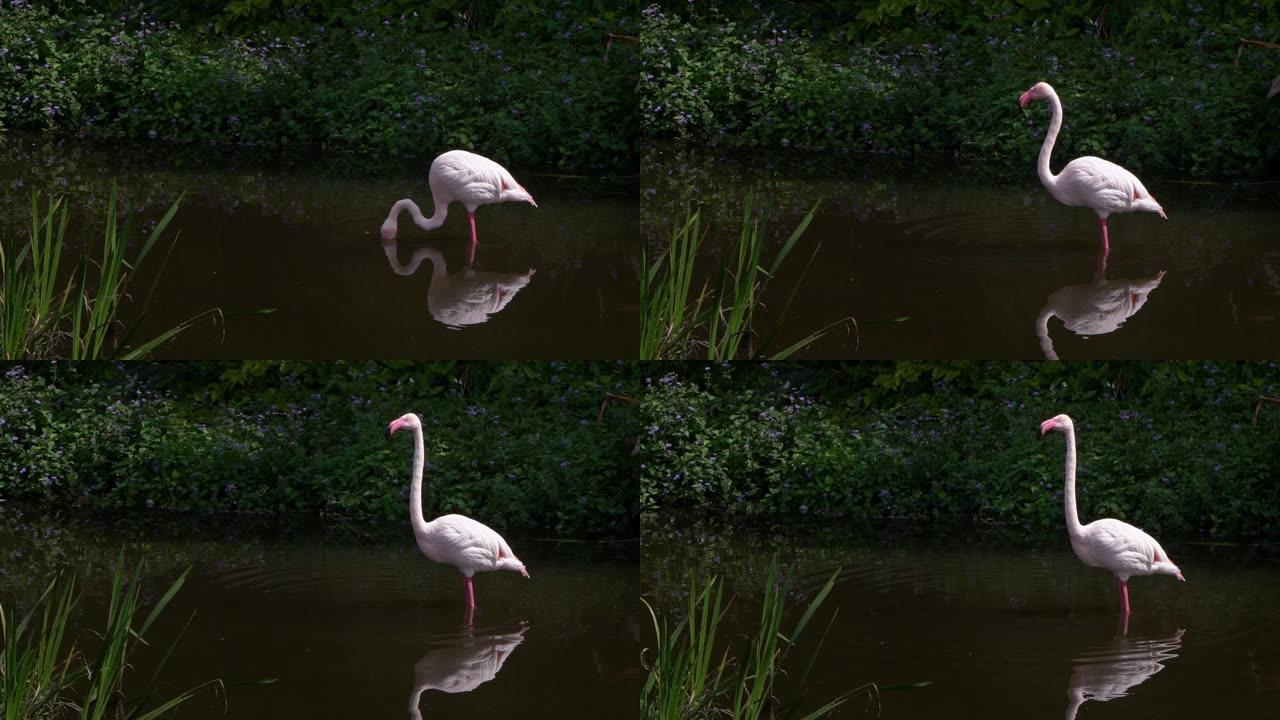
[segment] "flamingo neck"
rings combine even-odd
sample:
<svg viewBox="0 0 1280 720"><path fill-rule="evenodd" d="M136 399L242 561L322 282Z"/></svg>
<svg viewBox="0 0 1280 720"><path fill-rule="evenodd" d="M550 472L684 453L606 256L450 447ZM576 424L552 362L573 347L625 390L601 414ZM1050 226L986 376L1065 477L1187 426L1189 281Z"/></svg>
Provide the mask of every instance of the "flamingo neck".
<svg viewBox="0 0 1280 720"><path fill-rule="evenodd" d="M1052 338L1049 333L1048 322L1055 314L1052 304L1047 304L1041 311L1037 317L1036 322L1036 333L1040 343L1040 346L1047 360L1058 360L1059 358L1055 350Z"/></svg>
<svg viewBox="0 0 1280 720"><path fill-rule="evenodd" d="M434 230L443 224L447 216L447 204L435 203L433 215L429 218L425 217L416 203L410 199L406 198L398 201L393 205L388 215L386 223L393 225L401 212L407 210L416 225L426 231Z"/></svg>
<svg viewBox="0 0 1280 720"><path fill-rule="evenodd" d="M1074 429L1069 427L1066 431L1066 445L1064 507L1068 530L1070 537L1077 537L1081 535L1083 529L1078 516L1075 491L1076 479L1076 447Z"/></svg>
<svg viewBox="0 0 1280 720"><path fill-rule="evenodd" d="M411 524L416 534L426 532L427 524L422 512L422 493L425 453L423 432L420 427L414 427L414 454L410 493L410 518Z"/></svg>
<svg viewBox="0 0 1280 720"><path fill-rule="evenodd" d="M441 252L434 248L424 247L417 252L413 258L420 263L420 258L424 258L428 260L432 263L432 288L444 287L443 283L448 282L447 269L447 264Z"/></svg>
<svg viewBox="0 0 1280 720"><path fill-rule="evenodd" d="M1057 179L1050 170L1050 157L1062 124L1063 110L1060 100L1056 93L1051 90L1048 98L1051 108L1051 118L1049 127L1038 158L1037 169L1039 177L1046 188L1056 187Z"/></svg>

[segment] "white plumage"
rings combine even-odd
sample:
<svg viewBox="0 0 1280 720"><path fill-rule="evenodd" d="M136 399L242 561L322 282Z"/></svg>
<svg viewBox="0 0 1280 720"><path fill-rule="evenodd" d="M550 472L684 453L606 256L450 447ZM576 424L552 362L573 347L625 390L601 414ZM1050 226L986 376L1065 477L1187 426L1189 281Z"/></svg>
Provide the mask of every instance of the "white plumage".
<svg viewBox="0 0 1280 720"><path fill-rule="evenodd" d="M379 231L384 241L394 239L398 233L397 218L402 211L408 210L415 224L428 231L441 227L447 216L448 205L454 202L461 202L467 211L471 238L471 257L473 262L475 247L478 243L474 215L477 208L482 205L506 202L525 202L538 207L533 198L503 166L485 157L462 150L453 150L438 156L431 164L428 180L433 200L433 215L427 219L413 200L406 198L395 202Z"/></svg>
<svg viewBox="0 0 1280 720"><path fill-rule="evenodd" d="M1087 565L1105 569L1113 573L1119 581L1124 615L1130 614L1127 580L1133 576L1159 574L1169 574L1185 581L1180 569L1174 564L1155 539L1140 529L1116 519L1100 519L1082 527L1077 514L1075 492L1076 458L1074 424L1069 416L1062 414L1043 422L1040 427L1041 437L1053 429L1066 435L1066 450L1064 502L1068 533L1073 551Z"/></svg>
<svg viewBox="0 0 1280 720"><path fill-rule="evenodd" d="M401 428L410 428L414 437L414 456L410 492L410 518L417 544L422 552L433 561L455 566L463 576L468 610L474 609L475 605L472 577L477 572L508 570L529 577L526 567L516 556L503 538L498 533L482 523L461 515L454 514L442 516L428 523L422 515L422 489L425 452L421 422L417 415L408 413L390 423L387 432L388 439Z"/></svg>
<svg viewBox="0 0 1280 720"><path fill-rule="evenodd" d="M1050 125L1038 158L1037 171L1042 183L1054 198L1066 205L1092 208L1098 214L1104 256L1109 250L1107 219L1110 214L1135 211L1154 212L1167 219L1162 207L1136 176L1119 165L1097 157L1085 156L1069 162L1057 176L1050 171L1050 156L1062 124L1063 110L1058 94L1048 83L1039 82L1020 96L1019 103L1024 110L1031 101L1045 100L1050 103L1052 111Z"/></svg>
<svg viewBox="0 0 1280 720"><path fill-rule="evenodd" d="M412 719L421 720L420 702L422 694L429 689L451 694L466 693L495 678L506 661L520 644L527 629L527 625L520 628L517 632L470 635L452 644L432 650L424 655L414 666L415 684L409 700L409 709Z"/></svg>
<svg viewBox="0 0 1280 720"><path fill-rule="evenodd" d="M1036 320L1036 333L1046 359L1057 361L1058 357L1049 333L1048 320L1055 316L1060 318L1065 328L1079 335L1088 337L1106 334L1116 331L1145 305L1151 292L1158 288L1165 275L1164 270L1149 278L1108 280L1105 273L1105 260L1100 259L1099 267L1091 284L1066 286L1051 293Z"/></svg>
<svg viewBox="0 0 1280 720"><path fill-rule="evenodd" d="M526 273L503 273L488 271L478 271L469 266L454 275L449 275L444 257L439 250L429 247L418 248L408 263L399 263L397 240L384 241L384 251L393 271L402 276L412 275L424 260L430 260L433 267L432 278L427 297L428 311L434 319L453 328L458 328L487 322L490 317L502 311L531 280L536 271L531 268Z"/></svg>

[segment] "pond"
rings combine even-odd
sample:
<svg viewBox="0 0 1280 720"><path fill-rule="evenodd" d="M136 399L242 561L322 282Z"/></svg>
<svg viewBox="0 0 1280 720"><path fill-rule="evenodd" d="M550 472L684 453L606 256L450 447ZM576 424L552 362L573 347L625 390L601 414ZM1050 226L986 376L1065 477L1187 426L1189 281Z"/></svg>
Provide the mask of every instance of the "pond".
<svg viewBox="0 0 1280 720"><path fill-rule="evenodd" d="M773 348L780 349L842 317L857 320L858 331L835 331L802 354L810 359L981 359L1270 358L1280 354L1280 248L1273 239L1280 222L1280 183L1218 184L1144 178L1167 211L1168 221L1148 213L1117 214L1109 220L1111 253L1102 267L1097 217L1090 209L1064 206L1050 198L1031 167L1016 168L787 155L720 155L659 146L646 155L642 177L644 236L652 247L666 241L674 216L685 201L700 206L709 235L702 256L702 272L710 276L739 233L746 194L772 209L767 261L818 201L818 214L769 287L756 330L770 330L780 322L794 287L799 286Z"/></svg>
<svg viewBox="0 0 1280 720"><path fill-rule="evenodd" d="M1280 547L1165 541L1164 546L1186 574L1186 584L1164 575L1130 580L1133 613L1127 625L1121 619L1115 579L1104 571L1083 565L1070 551L1066 538L1037 538L996 531L932 532L833 520L822 527L781 523L767 530L646 520L642 574L645 594L663 605L680 601L688 572L722 575L735 598L723 636L752 630L763 581L775 552L793 583L792 604L798 610L838 567L841 576L799 647L780 692L784 700L796 701L802 693L794 686L811 659L823 630L831 623L814 663L801 707L810 709L867 681L880 684L881 717L901 719L951 717L1063 718L1125 718L1275 717L1280 705L1280 620L1273 611L1280 601ZM835 713L837 718L876 717L858 698Z"/></svg>
<svg viewBox="0 0 1280 720"><path fill-rule="evenodd" d="M402 718L615 717L633 711L640 686L639 650L644 628L638 597L639 542L589 542L508 537L530 570L530 581L514 573L486 573L475 578L477 609L468 624L459 573L428 561L417 551L409 528L341 530L233 520L95 523L68 517L60 521L0 511L0 596L29 596L59 569L75 571L85 597L75 622L98 627L117 552L148 564L144 591L153 601L185 567L192 566L189 579L148 639L160 653L190 616L191 622L163 672L162 687L172 693L218 677L228 686L225 698L205 694L175 714L180 718L241 718L340 717ZM157 655L143 652L133 682L144 684ZM247 684L272 677L272 685Z"/></svg>
<svg viewBox="0 0 1280 720"><path fill-rule="evenodd" d="M110 184L114 179L145 227L157 220L181 193L187 193L170 227L180 233L158 285L139 339L149 338L208 309L217 308L227 315L225 323L204 322L155 353L156 359L341 359L408 358L594 359L635 357L638 346L637 281L638 189L635 178L567 176L544 171L510 168L537 200L539 207L510 203L482 207L475 213L479 245L469 267L467 214L456 204L442 228L426 233L402 215L398 241L383 244L378 230L395 200L411 197L430 215L432 204L426 176L432 158L392 159L243 150L228 152L180 148L112 149L62 145L16 137L0 143L0 232L21 239L29 234L31 190L65 194L72 209L69 237L77 243L100 242ZM144 262L121 320L136 318L162 260L158 254Z"/></svg>

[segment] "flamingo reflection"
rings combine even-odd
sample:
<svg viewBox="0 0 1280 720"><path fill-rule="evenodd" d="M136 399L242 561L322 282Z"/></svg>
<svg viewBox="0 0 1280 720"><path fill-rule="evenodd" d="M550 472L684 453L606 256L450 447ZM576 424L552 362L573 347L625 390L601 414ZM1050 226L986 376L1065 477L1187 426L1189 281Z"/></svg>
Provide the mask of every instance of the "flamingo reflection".
<svg viewBox="0 0 1280 720"><path fill-rule="evenodd" d="M504 309L524 287L528 285L536 271L531 268L524 273L502 273L476 270L469 264L461 271L452 275L448 274L446 261L440 251L432 247L425 246L416 250L407 263L400 263L397 240L392 239L383 241L384 252L392 269L397 275L408 276L414 274L425 259L432 263L432 278L427 297L428 311L434 319L450 327L457 328L483 323Z"/></svg>
<svg viewBox="0 0 1280 720"><path fill-rule="evenodd" d="M414 666L414 686L409 699L409 712L411 720L423 720L420 708L422 695L429 689L451 694L466 693L495 678L506 661L523 640L529 624L522 622L516 632L475 631L468 625L464 637L448 639L449 644L432 649L420 658Z"/></svg>
<svg viewBox="0 0 1280 720"><path fill-rule="evenodd" d="M1106 254L1099 253L1094 277L1090 284L1063 287L1050 294L1036 321L1036 333L1046 359L1059 360L1049 333L1048 320L1055 316L1061 319L1065 328L1085 337L1111 333L1118 329L1145 305L1151 292L1159 286L1166 274L1163 270L1148 278L1108 280L1106 276Z"/></svg>
<svg viewBox="0 0 1280 720"><path fill-rule="evenodd" d="M1164 638L1131 638L1127 637L1128 617L1124 617L1120 634L1107 643L1091 649L1075 658L1067 690L1066 720L1074 720L1081 705L1088 701L1105 702L1124 697L1135 688L1162 670L1165 663L1177 657L1185 630L1180 629L1172 635Z"/></svg>

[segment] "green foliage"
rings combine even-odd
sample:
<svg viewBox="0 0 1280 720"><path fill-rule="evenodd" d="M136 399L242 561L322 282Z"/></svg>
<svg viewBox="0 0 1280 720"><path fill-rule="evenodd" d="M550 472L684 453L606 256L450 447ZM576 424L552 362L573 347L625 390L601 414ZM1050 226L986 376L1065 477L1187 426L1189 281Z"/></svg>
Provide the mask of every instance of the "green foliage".
<svg viewBox="0 0 1280 720"><path fill-rule="evenodd" d="M66 647L71 615L78 601L74 578L54 578L21 620L12 606L0 605L0 714L7 720L38 720L78 716L82 720L151 720L162 717L204 691L222 687L219 681L209 681L165 700L156 700L154 684L164 665L163 658L153 674L147 690L140 695L135 687L125 692L125 678L131 669L130 660L148 631L186 581L184 571L152 605L148 613L142 601L141 565L129 572L120 556L111 587L105 628L96 633L96 653L86 653L77 641Z"/></svg>
<svg viewBox="0 0 1280 720"><path fill-rule="evenodd" d="M829 17L817 23L800 22L783 12L746 19L726 10L691 19L654 10L645 13L641 58L644 66L640 104L644 132L650 137L742 147L785 147L907 155L940 154L1032 164L1049 119L1042 106L1018 111L1017 96L1040 79L1054 84L1066 108L1066 123L1055 152L1059 168L1065 159L1091 153L1111 158L1136 171L1206 175L1259 175L1276 171L1280 153L1280 105L1265 100L1265 84L1274 74L1275 57L1248 51L1236 65L1237 42L1242 35L1276 36L1280 23L1258 8L1218 8L1216 13L1125 4L1078 3L1046 13L1035 2L1002 3L989 14L951 12L958 2L906 3L859 3L850 25ZM1101 33L1121 22L1104 17L1123 12L1125 32Z"/></svg>
<svg viewBox="0 0 1280 720"><path fill-rule="evenodd" d="M569 22L549 16L535 4L511 3L502 11L525 29L505 36L472 34L463 29L440 28L426 17L352 13L334 27L308 20L304 15L238 37L159 20L150 15L108 14L88 7L62 12L39 6L6 8L0 19L0 128L39 130L98 139L271 146L310 145L405 155L429 155L454 147L476 148L504 163L566 167L634 167L638 129L633 92L635 55L624 45L603 58L609 32L628 32L632 21L614 13ZM533 28L551 28L557 31L540 38L530 35ZM244 7L250 18L253 3L230 3Z"/></svg>
<svg viewBox="0 0 1280 720"><path fill-rule="evenodd" d="M1156 532L1274 537L1280 515L1280 485L1276 481L1280 444L1280 413L1257 402L1280 388L1280 373L1273 363L1098 363L1094 364L898 362L831 365L687 366L651 380L643 401L642 502L646 509L690 509L751 515L855 515L882 518L937 519L964 517L992 523L1019 523L1041 529L1059 529L1062 522L1062 442L1036 440L1038 422L1064 411L1076 420L1080 464L1078 496L1082 520L1115 516Z"/></svg>
<svg viewBox="0 0 1280 720"><path fill-rule="evenodd" d="M626 364L503 363L451 364L212 363L189 365L14 366L0 382L0 494L0 498L97 510L127 508L271 514L316 513L341 521L405 522L412 451L403 438L385 439L386 423L406 412L415 411L424 419L427 453L424 512L429 516L453 512L476 515L497 528L619 535L638 527L638 480L632 456L636 407L617 398L634 397L635 368Z"/></svg>
<svg viewBox="0 0 1280 720"><path fill-rule="evenodd" d="M218 316L217 310L206 311L132 348L130 342L146 315L146 308L126 331L116 318L135 272L163 234L182 200L180 196L151 230L131 259L125 257L133 234L133 212L126 212L124 226L119 226L116 189L113 182L105 215L104 236L98 252L92 261L88 250L82 252L77 266L60 290L57 284L63 281L60 271L68 224L68 209L62 197L51 200L43 209L38 193L32 192L29 241L20 246L9 237L0 237L0 359L27 359L45 357L66 357L77 360L116 356L126 359L140 358L195 324L200 318ZM146 299L150 299L161 273L157 273Z"/></svg>
<svg viewBox="0 0 1280 720"><path fill-rule="evenodd" d="M744 199L739 238L726 258L721 258L716 280L691 294L697 256L704 237L701 224L701 212L686 210L674 218L669 245L650 260L647 245L641 244L643 276L641 286L641 360L682 359L704 354L711 360L761 357L783 360L831 332L854 324L851 318L837 320L776 352L769 349L783 323L780 319L769 332L762 332L753 319L768 285L815 216L818 205L814 205L778 249L767 267L763 255L768 239L769 211L756 208L750 193ZM790 299L779 312L784 321L790 306ZM816 247L808 262L812 263L818 252ZM803 273L796 285L803 283Z"/></svg>
<svg viewBox="0 0 1280 720"><path fill-rule="evenodd" d="M834 586L839 573L838 568L807 604L799 619L787 633L782 632L790 586L781 577L775 557L766 578L759 622L738 653L722 650L719 634L726 610L721 579L713 576L703 585L694 574L690 576L684 617L677 621L671 612L660 614L643 598L653 623L655 647L650 655L646 651L648 676L640 694L642 720L709 720L714 717L735 720L762 720L766 718L791 717L793 713L779 709L774 687L792 650L802 637L804 630ZM795 715L801 720L813 720L828 716L853 695L864 694L876 698L876 686L867 683L803 715Z"/></svg>

